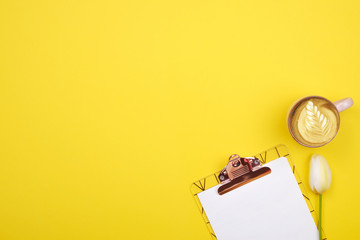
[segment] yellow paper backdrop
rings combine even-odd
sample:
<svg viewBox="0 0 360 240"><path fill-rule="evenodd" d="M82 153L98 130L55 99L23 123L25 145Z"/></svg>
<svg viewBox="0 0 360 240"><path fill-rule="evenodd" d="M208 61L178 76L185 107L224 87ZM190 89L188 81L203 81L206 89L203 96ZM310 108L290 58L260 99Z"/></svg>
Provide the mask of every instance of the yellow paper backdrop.
<svg viewBox="0 0 360 240"><path fill-rule="evenodd" d="M324 226L328 239L360 239L359 199L360 75L360 2L356 0L332 1L212 1L206 0L192 1L124 1L88 0L33 1L1 1L0 10L0 238L6 240L179 239L206 240L210 238L189 190L191 182L223 168L230 154L252 155L282 142L288 146L304 182L308 183L308 161L312 153L320 153L326 157L333 172L332 188L324 195ZM353 97L355 104L353 108L341 114L341 128L335 140L326 146L318 149L304 148L292 140L286 126L287 109L296 98L312 94L320 95L335 101L344 97ZM317 197L311 193L311 199L317 202Z"/></svg>

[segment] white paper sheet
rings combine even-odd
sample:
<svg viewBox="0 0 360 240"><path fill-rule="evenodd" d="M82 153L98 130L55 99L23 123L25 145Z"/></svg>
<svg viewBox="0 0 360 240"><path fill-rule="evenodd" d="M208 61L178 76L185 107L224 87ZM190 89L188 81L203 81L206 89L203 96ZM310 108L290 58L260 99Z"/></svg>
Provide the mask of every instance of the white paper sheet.
<svg viewBox="0 0 360 240"><path fill-rule="evenodd" d="M198 194L198 196L218 240L318 240L318 231L316 226L299 187L286 158L283 157L263 165L270 167L272 172L268 175L247 184L220 196L217 191L220 185L216 186Z"/></svg>

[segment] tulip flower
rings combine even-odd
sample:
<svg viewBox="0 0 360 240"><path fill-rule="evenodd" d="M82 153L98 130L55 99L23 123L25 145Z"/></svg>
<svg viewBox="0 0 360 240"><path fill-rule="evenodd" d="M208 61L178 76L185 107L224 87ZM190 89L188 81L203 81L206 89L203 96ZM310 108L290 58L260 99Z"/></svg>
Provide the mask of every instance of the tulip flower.
<svg viewBox="0 0 360 240"><path fill-rule="evenodd" d="M322 194L328 190L330 186L332 176L330 168L326 160L323 156L318 154L314 154L311 158L310 163L310 168L309 181L312 191L319 195L319 222L318 226L319 232L319 239L322 240L322 232L321 227L322 217L321 219L322 211Z"/></svg>

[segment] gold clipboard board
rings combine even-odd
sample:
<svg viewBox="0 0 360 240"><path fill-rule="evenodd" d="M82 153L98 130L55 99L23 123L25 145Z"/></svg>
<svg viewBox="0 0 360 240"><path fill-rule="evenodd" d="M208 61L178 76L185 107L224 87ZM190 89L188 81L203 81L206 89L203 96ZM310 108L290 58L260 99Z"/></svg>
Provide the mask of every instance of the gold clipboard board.
<svg viewBox="0 0 360 240"><path fill-rule="evenodd" d="M309 210L315 222L318 223L318 215L314 208L308 195L306 191L305 186L300 177L293 162L286 146L281 144L255 155L261 162L263 164L264 164L281 157L286 157L296 179ZM198 207L212 239L217 240L217 238L213 230L210 222L207 217L203 207L202 206L197 194L213 187L220 184L220 181L218 177L221 170L214 173L191 184L190 189L193 196ZM322 228L323 235L323 240L328 240L324 232L324 229Z"/></svg>

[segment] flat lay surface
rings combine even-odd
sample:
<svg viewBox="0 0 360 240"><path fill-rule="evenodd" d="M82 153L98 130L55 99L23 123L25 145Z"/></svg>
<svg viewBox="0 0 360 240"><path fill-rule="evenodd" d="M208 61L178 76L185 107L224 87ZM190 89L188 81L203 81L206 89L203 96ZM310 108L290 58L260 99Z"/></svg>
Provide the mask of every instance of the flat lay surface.
<svg viewBox="0 0 360 240"><path fill-rule="evenodd" d="M360 209L358 205L360 194L358 169L360 125L360 2L355 0L335 1L221 1L35 1L1 1L0 13L0 238L8 240L151 239L211 239L189 189L191 183L223 168L231 154L251 156L278 144L286 144L304 182L308 185L310 156L315 153L323 155L327 160L332 172L331 188L323 195L323 225L328 239L360 239ZM334 101L347 97L353 97L354 106L340 114L341 121L339 133L329 144L317 149L306 148L293 140L287 128L286 117L291 104L298 99L310 95L318 95ZM318 198L307 185L309 195L317 210Z"/></svg>

